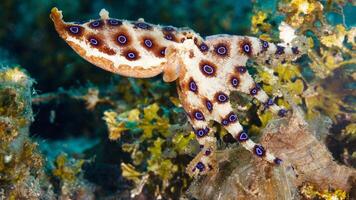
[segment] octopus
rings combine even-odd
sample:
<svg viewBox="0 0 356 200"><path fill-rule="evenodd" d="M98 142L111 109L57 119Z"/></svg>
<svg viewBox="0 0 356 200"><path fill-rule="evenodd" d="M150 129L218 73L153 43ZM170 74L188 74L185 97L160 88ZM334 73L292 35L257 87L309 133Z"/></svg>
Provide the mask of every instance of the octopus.
<svg viewBox="0 0 356 200"><path fill-rule="evenodd" d="M178 28L171 26L154 25L146 22L141 18L136 21L122 20L109 17L109 12L104 9L99 12L100 18L83 23L67 22L63 21L62 11L53 8L50 15L56 30L63 39L83 58L93 64L103 69L126 77L145 78L153 77L162 73L163 81L168 82L176 81L179 99L187 115L188 120L191 125L201 149L197 156L191 161L187 168L187 172L192 176L204 175L217 170L216 161L217 140L214 135L213 122L218 122L223 127L246 149L262 159L274 165L280 165L283 161L266 150L263 146L252 141L240 123L237 115L230 102L230 93L235 91L247 94L254 98L278 116L283 117L287 115L287 110L277 105L274 98L270 98L254 80L246 68L247 61L250 60L267 65L272 65L277 61L284 62L294 60L302 54L298 46L281 46L254 37L222 34L210 36L204 38L189 28Z"/></svg>

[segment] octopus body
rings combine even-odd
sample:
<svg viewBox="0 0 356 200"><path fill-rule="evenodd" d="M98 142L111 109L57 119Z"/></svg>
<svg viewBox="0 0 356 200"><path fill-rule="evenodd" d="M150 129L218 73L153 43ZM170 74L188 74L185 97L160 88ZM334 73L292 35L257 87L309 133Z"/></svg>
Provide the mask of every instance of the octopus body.
<svg viewBox="0 0 356 200"><path fill-rule="evenodd" d="M93 64L104 69L124 76L140 78L147 78L163 73L163 79L167 82L176 81L179 98L191 124L201 147L201 151L191 162L187 168L187 172L191 175L207 174L217 169L215 160L216 143L211 122L215 121L219 123L245 148L259 157L271 163L280 164L281 160L270 153L261 145L252 141L239 122L237 115L231 105L229 96L232 91L236 91L250 95L259 101L267 108L282 117L286 115L287 111L275 104L273 98L269 98L265 92L256 84L246 68L246 62L250 59L270 65L276 61L284 61L296 59L301 53L298 47L284 47L252 37L229 35L216 35L203 38L193 31L187 28L179 28L149 24L142 19L136 21L120 20L109 17L109 13L103 9L100 13L100 19L93 20L80 24L63 22L62 17L62 12L53 7L50 17L54 21L55 27L60 36L82 57Z"/></svg>

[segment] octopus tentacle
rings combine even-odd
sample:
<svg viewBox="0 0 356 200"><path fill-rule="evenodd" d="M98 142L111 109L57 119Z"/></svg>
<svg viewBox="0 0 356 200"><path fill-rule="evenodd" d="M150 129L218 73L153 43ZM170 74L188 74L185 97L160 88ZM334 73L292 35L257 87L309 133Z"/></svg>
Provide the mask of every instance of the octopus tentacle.
<svg viewBox="0 0 356 200"><path fill-rule="evenodd" d="M257 156L271 163L280 164L281 160L270 153L261 145L254 142L250 139L247 133L239 122L237 115L234 113L230 103L229 101L226 106L226 109L224 109L216 120L217 121L230 133L233 137L237 141L247 150L251 152Z"/></svg>
<svg viewBox="0 0 356 200"><path fill-rule="evenodd" d="M227 81L226 85L229 85L230 90L233 91L238 91L247 94L256 99L266 107L264 108L266 108L270 109L273 113L277 114L282 117L284 117L286 113L286 112L285 108L279 106L274 102L273 98L270 98L262 88L256 83L247 70L246 67L242 66L236 66L232 73L227 75Z"/></svg>

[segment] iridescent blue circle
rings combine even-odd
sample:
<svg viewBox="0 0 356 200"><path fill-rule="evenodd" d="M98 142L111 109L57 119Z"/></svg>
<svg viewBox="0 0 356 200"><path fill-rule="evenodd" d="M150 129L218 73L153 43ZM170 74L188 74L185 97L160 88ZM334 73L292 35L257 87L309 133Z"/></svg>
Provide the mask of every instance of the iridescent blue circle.
<svg viewBox="0 0 356 200"><path fill-rule="evenodd" d="M244 44L243 47L243 49L245 53L249 53L251 49L250 45L248 44Z"/></svg>
<svg viewBox="0 0 356 200"><path fill-rule="evenodd" d="M97 20L98 21L94 21L90 23L90 26L96 28L100 26L101 25L101 21Z"/></svg>
<svg viewBox="0 0 356 200"><path fill-rule="evenodd" d="M225 55L227 52L227 48L224 46L219 46L218 48L217 46L216 52L220 55Z"/></svg>
<svg viewBox="0 0 356 200"><path fill-rule="evenodd" d="M130 51L127 55L130 59L134 59L136 57L135 53L131 52Z"/></svg>
<svg viewBox="0 0 356 200"><path fill-rule="evenodd" d="M209 47L204 43L202 43L199 47L202 52L208 51L209 49Z"/></svg>
<svg viewBox="0 0 356 200"><path fill-rule="evenodd" d="M248 70L246 70L246 67L242 66L238 66L240 67L237 67L238 72L243 74L244 73Z"/></svg>
<svg viewBox="0 0 356 200"><path fill-rule="evenodd" d="M197 85L196 84L192 79L189 83L189 87L191 91L196 92L197 90Z"/></svg>
<svg viewBox="0 0 356 200"><path fill-rule="evenodd" d="M127 43L127 37L123 35L119 35L117 38L117 40L120 44L124 44Z"/></svg>
<svg viewBox="0 0 356 200"><path fill-rule="evenodd" d="M258 89L256 87L250 90L250 94L254 96L255 95L258 93Z"/></svg>
<svg viewBox="0 0 356 200"><path fill-rule="evenodd" d="M203 70L206 74L211 75L214 73L214 68L211 66L207 64L206 63L203 67Z"/></svg>
<svg viewBox="0 0 356 200"><path fill-rule="evenodd" d="M110 25L115 26L122 24L122 22L116 19L109 19L108 21Z"/></svg>
<svg viewBox="0 0 356 200"><path fill-rule="evenodd" d="M239 82L238 78L234 77L231 79L231 84L235 87L237 87L239 83Z"/></svg>
<svg viewBox="0 0 356 200"><path fill-rule="evenodd" d="M152 41L148 39L145 39L144 42L145 46L149 48L151 48L153 45Z"/></svg>
<svg viewBox="0 0 356 200"><path fill-rule="evenodd" d="M238 136L238 141L240 141L240 142L248 140L248 134L245 132L243 131L239 133Z"/></svg>
<svg viewBox="0 0 356 200"><path fill-rule="evenodd" d="M218 97L218 101L223 102L227 101L228 97L224 94L219 94Z"/></svg>
<svg viewBox="0 0 356 200"><path fill-rule="evenodd" d="M95 45L93 46L97 46L99 44L98 40L94 38L90 38L89 40L90 44Z"/></svg>
<svg viewBox="0 0 356 200"><path fill-rule="evenodd" d="M78 34L80 29L78 26L72 26L70 27L69 28L70 32L74 34Z"/></svg>
<svg viewBox="0 0 356 200"><path fill-rule="evenodd" d="M213 107L212 104L208 99L206 102L206 106L209 111L212 111Z"/></svg>
<svg viewBox="0 0 356 200"><path fill-rule="evenodd" d="M278 115L281 117L285 117L287 113L287 110L283 109L281 109L278 111Z"/></svg>
<svg viewBox="0 0 356 200"><path fill-rule="evenodd" d="M194 117L198 120L204 120L204 116L202 112L198 111L195 111L194 113Z"/></svg>
<svg viewBox="0 0 356 200"><path fill-rule="evenodd" d="M202 162L198 162L196 165L196 167L200 172L204 171L205 167L205 166Z"/></svg>
<svg viewBox="0 0 356 200"><path fill-rule="evenodd" d="M264 148L260 145L255 145L254 150L254 151L256 155L261 157L262 156L263 156L265 152Z"/></svg>
<svg viewBox="0 0 356 200"><path fill-rule="evenodd" d="M229 116L229 121L231 122L235 122L237 119L237 115L233 113L232 112Z"/></svg>

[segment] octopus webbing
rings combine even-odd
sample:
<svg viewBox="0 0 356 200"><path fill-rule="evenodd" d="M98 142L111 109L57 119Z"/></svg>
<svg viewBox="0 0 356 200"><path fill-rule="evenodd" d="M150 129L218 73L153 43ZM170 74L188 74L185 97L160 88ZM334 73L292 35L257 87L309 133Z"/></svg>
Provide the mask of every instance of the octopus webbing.
<svg viewBox="0 0 356 200"><path fill-rule="evenodd" d="M297 46L280 46L254 37L230 35L215 35L204 38L190 29L168 26L154 25L146 22L142 19L135 21L122 20L111 18L106 10L102 9L100 13L100 19L93 20L83 23L68 23L63 21L62 12L53 7L50 16L59 35L82 57L91 63L105 70L128 77L145 78L152 77L162 73L164 82L171 82L176 81L179 98L199 143L201 150L188 166L186 171L191 175L198 175L207 174L217 169L216 162L216 140L211 122L215 121L219 123L245 148L257 156L273 164L279 165L282 161L266 150L263 146L252 141L244 130L230 102L230 92L236 91L250 95L276 114L282 117L287 114L287 110L277 105L273 98L269 97L253 79L247 70L246 63L250 59L259 63L270 65L278 61L284 62L298 58L302 53Z"/></svg>

